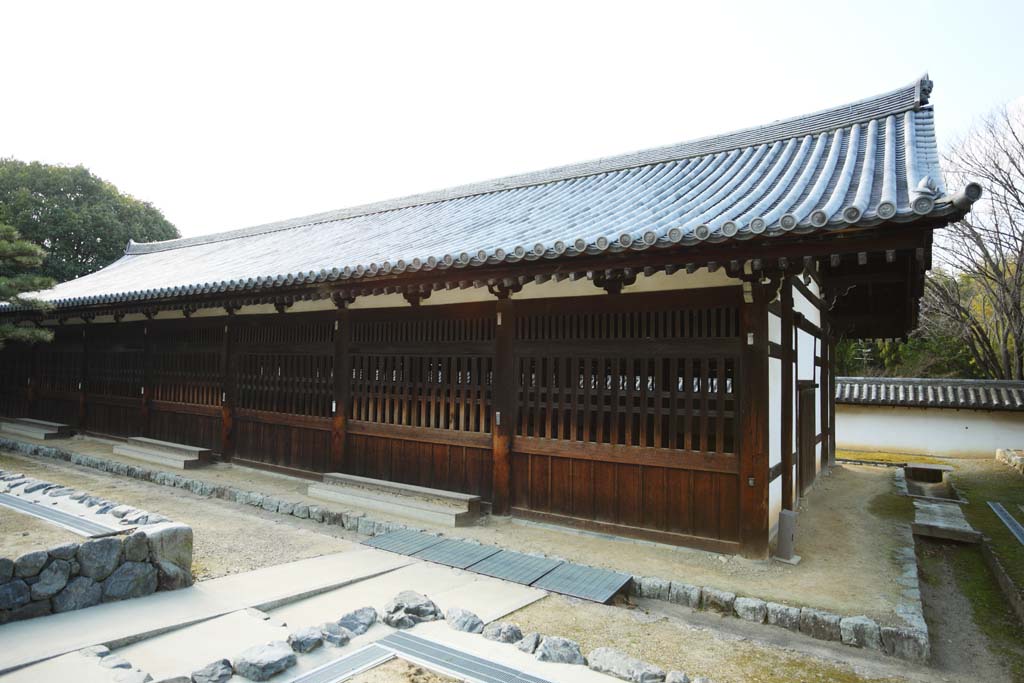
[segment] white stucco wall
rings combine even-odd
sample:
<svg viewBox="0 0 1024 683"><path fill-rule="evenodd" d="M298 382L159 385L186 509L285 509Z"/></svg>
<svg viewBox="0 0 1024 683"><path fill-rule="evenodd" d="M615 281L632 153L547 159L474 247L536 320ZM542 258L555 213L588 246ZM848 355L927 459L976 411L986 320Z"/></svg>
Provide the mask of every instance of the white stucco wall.
<svg viewBox="0 0 1024 683"><path fill-rule="evenodd" d="M996 448L1017 447L1024 445L1024 413L1009 411L987 411L836 404L836 449L869 450L922 454L993 457Z"/></svg>
<svg viewBox="0 0 1024 683"><path fill-rule="evenodd" d="M780 359L769 358L769 428L768 432L769 454L768 463L769 469L782 461L781 426L781 411L783 398L781 385L782 363ZM778 522L782 504L782 476L769 483L769 518L770 538L773 543L778 530Z"/></svg>

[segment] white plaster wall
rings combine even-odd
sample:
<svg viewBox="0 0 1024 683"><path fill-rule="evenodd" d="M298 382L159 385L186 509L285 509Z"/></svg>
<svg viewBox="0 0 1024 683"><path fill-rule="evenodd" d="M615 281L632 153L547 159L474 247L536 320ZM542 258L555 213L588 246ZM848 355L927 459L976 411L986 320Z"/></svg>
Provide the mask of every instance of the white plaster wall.
<svg viewBox="0 0 1024 683"><path fill-rule="evenodd" d="M782 371L782 363L780 359L769 358L769 428L768 432L769 454L768 463L769 469L782 461L781 428L781 409L783 400L781 379ZM770 538L773 542L778 532L778 523L782 501L782 476L769 484L769 516Z"/></svg>
<svg viewBox="0 0 1024 683"><path fill-rule="evenodd" d="M1024 446L1024 413L1009 411L987 411L836 404L836 449L896 452L953 456L971 456L992 457L997 448Z"/></svg>
<svg viewBox="0 0 1024 683"><path fill-rule="evenodd" d="M769 313L768 323L769 337L770 342L781 344L782 342L782 323L781 318L773 313Z"/></svg>
<svg viewBox="0 0 1024 683"><path fill-rule="evenodd" d="M793 291L794 307L794 311L803 314L806 319L816 325L820 325L820 312L817 307L813 304L804 296L802 292L794 287ZM820 292L816 283L812 279L807 286L814 296L820 298Z"/></svg>

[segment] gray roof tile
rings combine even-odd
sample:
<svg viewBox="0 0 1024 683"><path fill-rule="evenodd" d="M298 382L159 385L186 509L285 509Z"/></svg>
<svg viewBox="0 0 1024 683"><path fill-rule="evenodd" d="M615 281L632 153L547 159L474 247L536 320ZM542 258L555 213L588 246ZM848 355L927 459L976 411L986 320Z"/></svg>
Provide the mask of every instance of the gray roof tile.
<svg viewBox="0 0 1024 683"><path fill-rule="evenodd" d="M933 378L872 378L836 377L836 402L843 404L856 404L919 407L1024 411L1024 381L994 380L972 380Z"/></svg>

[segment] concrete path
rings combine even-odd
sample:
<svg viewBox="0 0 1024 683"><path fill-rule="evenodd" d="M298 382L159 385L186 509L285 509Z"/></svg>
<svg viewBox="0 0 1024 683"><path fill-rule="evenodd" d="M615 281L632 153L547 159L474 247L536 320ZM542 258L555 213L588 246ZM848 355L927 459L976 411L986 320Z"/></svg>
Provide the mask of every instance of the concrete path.
<svg viewBox="0 0 1024 683"><path fill-rule="evenodd" d="M371 549L366 549L323 556L201 582L190 588L179 591L156 593L150 596L0 626L0 673L96 644L105 644L113 648L249 607L271 610L284 604L395 570L413 562L409 558ZM30 680L48 680L38 677Z"/></svg>

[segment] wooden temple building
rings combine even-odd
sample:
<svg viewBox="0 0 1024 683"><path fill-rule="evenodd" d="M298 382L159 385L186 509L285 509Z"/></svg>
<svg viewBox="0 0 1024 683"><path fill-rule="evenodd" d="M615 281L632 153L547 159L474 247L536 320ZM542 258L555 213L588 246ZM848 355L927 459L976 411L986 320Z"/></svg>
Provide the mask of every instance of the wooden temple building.
<svg viewBox="0 0 1024 683"><path fill-rule="evenodd" d="M914 328L934 231L965 215L981 188L947 188L942 181L926 77L897 90L825 111L697 141L218 234L129 246L116 263L39 295L53 304L45 314L7 307L0 315L53 329L53 343L0 351L0 414L66 422L85 432L119 437L142 436L212 448L233 463L311 478L337 472L480 495L494 513L754 557L768 556L781 509L791 509L834 454L834 344L837 337L898 338Z"/></svg>

